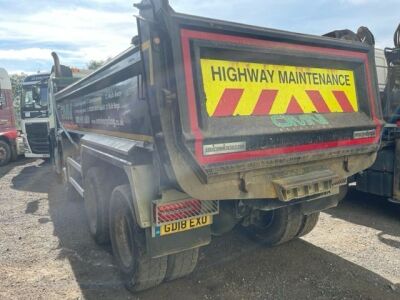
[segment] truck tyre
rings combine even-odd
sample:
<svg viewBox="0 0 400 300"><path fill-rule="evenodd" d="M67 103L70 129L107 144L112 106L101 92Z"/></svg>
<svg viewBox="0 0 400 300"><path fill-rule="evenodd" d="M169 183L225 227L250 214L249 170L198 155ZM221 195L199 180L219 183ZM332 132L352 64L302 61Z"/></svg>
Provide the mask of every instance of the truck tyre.
<svg viewBox="0 0 400 300"><path fill-rule="evenodd" d="M91 167L88 171L84 178L84 204L90 233L98 244L104 244L109 242L109 224L108 205L111 195L112 185L101 168L95 167Z"/></svg>
<svg viewBox="0 0 400 300"><path fill-rule="evenodd" d="M259 211L259 219L245 228L250 237L266 245L271 246L282 244L295 238L300 229L302 222L302 215L296 206L289 206L270 211Z"/></svg>
<svg viewBox="0 0 400 300"><path fill-rule="evenodd" d="M164 280L167 268L167 256L156 258L151 258L147 251L144 230L139 227L135 219L132 206L133 200L129 185L120 185L115 188L112 193L110 207L110 236L114 257L118 266L121 271L126 287L131 291L135 292L144 290L155 286L159 284Z"/></svg>
<svg viewBox="0 0 400 300"><path fill-rule="evenodd" d="M3 166L9 163L11 158L11 150L10 145L6 142L2 140L0 140L0 166Z"/></svg>
<svg viewBox="0 0 400 300"><path fill-rule="evenodd" d="M300 229L296 236L297 237L301 237L309 233L314 229L318 222L319 218L320 212L316 212L309 215L304 215Z"/></svg>
<svg viewBox="0 0 400 300"><path fill-rule="evenodd" d="M171 281L176 279L181 278L192 273L195 268L197 264L198 258L199 248L195 248L193 249L187 250L174 254L168 256L167 270L165 277L165 281Z"/></svg>
<svg viewBox="0 0 400 300"><path fill-rule="evenodd" d="M16 161L18 158L17 147L15 143L15 141L12 145L11 154L11 161Z"/></svg>

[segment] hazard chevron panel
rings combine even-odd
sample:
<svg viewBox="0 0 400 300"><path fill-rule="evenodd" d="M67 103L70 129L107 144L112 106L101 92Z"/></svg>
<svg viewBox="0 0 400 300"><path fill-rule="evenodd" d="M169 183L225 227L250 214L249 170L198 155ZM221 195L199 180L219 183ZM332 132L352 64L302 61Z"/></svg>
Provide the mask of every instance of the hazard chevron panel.
<svg viewBox="0 0 400 300"><path fill-rule="evenodd" d="M193 138L193 154L199 164L209 169L215 164L261 158L267 158L280 155L355 146L364 146L378 144L380 135L381 125L375 102L376 97L368 53L355 50L349 50L260 39L187 29L181 29L182 52L186 99L181 103L187 110L187 125L192 137L188 136L188 141ZM199 56L198 48L217 47L221 43L221 49L232 48L238 51L247 46L246 51L270 49L274 52L278 51L300 53L310 58L320 56L325 60L348 61L362 67L362 72L348 64L330 64L338 67L333 69L320 64L307 67L299 67L298 61L295 65L279 65L276 59L267 64L260 63L260 55L253 61L243 62L251 57L251 51L244 60L234 55L226 59L221 55L215 55L206 51ZM290 137L296 132L297 127L290 131L275 127L274 119L288 115L293 118L308 117L308 114L335 123L339 120L349 120L349 126L343 123L329 125L326 129L323 124L320 129L311 128L302 135L303 139L302 143L290 143ZM265 132L254 137L251 132L242 134L235 133L245 128L237 126L238 116L266 116L241 120L246 127L260 124L250 129ZM374 131L374 135L356 139L350 124L363 124L363 129ZM314 133L321 133L325 137L331 136L331 139L311 138ZM267 146L268 136L273 139L275 135L280 138ZM350 130L348 134L338 130L339 127ZM361 82L365 87L361 90L356 90ZM251 144L253 138L257 139L257 144ZM242 70L251 67L248 72ZM220 131L222 140L218 140ZM236 69L228 71L229 67ZM197 93L196 88L202 88ZM298 128L304 131L308 128ZM282 78L280 83L279 72Z"/></svg>
<svg viewBox="0 0 400 300"><path fill-rule="evenodd" d="M358 106L354 74L352 70L329 69L255 63L207 59L201 59L201 68L204 90L206 98L206 107L208 116L213 117L242 116L255 116L285 114L328 113L357 112Z"/></svg>

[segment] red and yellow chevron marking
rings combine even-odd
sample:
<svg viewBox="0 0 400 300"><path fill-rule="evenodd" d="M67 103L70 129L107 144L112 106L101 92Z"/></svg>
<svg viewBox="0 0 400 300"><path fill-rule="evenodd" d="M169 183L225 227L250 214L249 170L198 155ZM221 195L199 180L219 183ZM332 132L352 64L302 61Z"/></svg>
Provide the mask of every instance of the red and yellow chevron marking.
<svg viewBox="0 0 400 300"><path fill-rule="evenodd" d="M201 67L207 112L210 117L243 116L262 116L278 114L334 113L351 112L358 112L358 106L354 74L352 70L344 70L278 65L206 59L201 59Z"/></svg>

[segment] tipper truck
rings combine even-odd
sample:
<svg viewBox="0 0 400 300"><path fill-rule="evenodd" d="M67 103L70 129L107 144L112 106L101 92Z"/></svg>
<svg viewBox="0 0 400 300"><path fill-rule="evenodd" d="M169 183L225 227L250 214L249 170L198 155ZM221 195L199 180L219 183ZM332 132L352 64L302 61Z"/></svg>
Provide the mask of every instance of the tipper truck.
<svg viewBox="0 0 400 300"><path fill-rule="evenodd" d="M379 85L384 87L380 92L384 120L385 124L382 133L382 138L381 147L378 153L375 163L368 169L360 173L355 176L356 185L356 189L360 191L384 197L395 203L400 204L400 129L399 131L400 123L400 23L395 31L393 40L394 44L393 48L385 48L384 51L379 50L378 54L383 52L385 61L381 61L382 54L377 59L382 67L377 70L381 73Z"/></svg>
<svg viewBox="0 0 400 300"><path fill-rule="evenodd" d="M20 153L23 147L21 145L21 139L19 138L19 134L16 127L15 120L12 97L12 88L10 78L6 70L0 67L0 167L5 165L11 161L9 160L15 160Z"/></svg>
<svg viewBox="0 0 400 300"><path fill-rule="evenodd" d="M22 135L25 147L25 157L42 158L50 158L49 147L49 123L53 121L52 117L49 114L49 102L48 104L49 90L48 84L51 73L37 73L39 74L30 75L25 78L22 85L21 104L21 125ZM88 70L74 68L70 68L60 64L61 75L66 78L70 78L68 82L79 79L88 74Z"/></svg>
<svg viewBox="0 0 400 300"><path fill-rule="evenodd" d="M21 99L21 127L25 148L25 157L36 158L49 158L48 123L48 81L51 73L37 73L39 74L30 75L25 78L22 84Z"/></svg>
<svg viewBox="0 0 400 300"><path fill-rule="evenodd" d="M373 47L363 43L268 29L177 13L169 6L168 1L144 0L135 6L141 11L137 19L138 36L132 39L133 46L86 77L67 86L68 79L60 75L59 61L56 54L50 100L54 127L50 129L50 141L55 169L66 184L70 197L83 197L90 232L98 243L111 242L114 256L128 288L133 291L143 290L188 274L196 267L199 247L210 243L212 235L220 235L238 226L251 237L267 245L277 245L306 234L316 225L320 211L336 206L349 177L368 167L374 162L380 141L381 115Z"/></svg>

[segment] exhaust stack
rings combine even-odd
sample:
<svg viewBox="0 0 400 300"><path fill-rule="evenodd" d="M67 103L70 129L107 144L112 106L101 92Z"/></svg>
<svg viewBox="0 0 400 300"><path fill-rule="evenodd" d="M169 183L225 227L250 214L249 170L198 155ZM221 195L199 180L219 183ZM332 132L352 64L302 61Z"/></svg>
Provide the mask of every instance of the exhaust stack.
<svg viewBox="0 0 400 300"><path fill-rule="evenodd" d="M54 68L55 76L57 77L61 77L61 67L58 55L57 56L56 52L52 52L51 54L53 58L54 64Z"/></svg>

